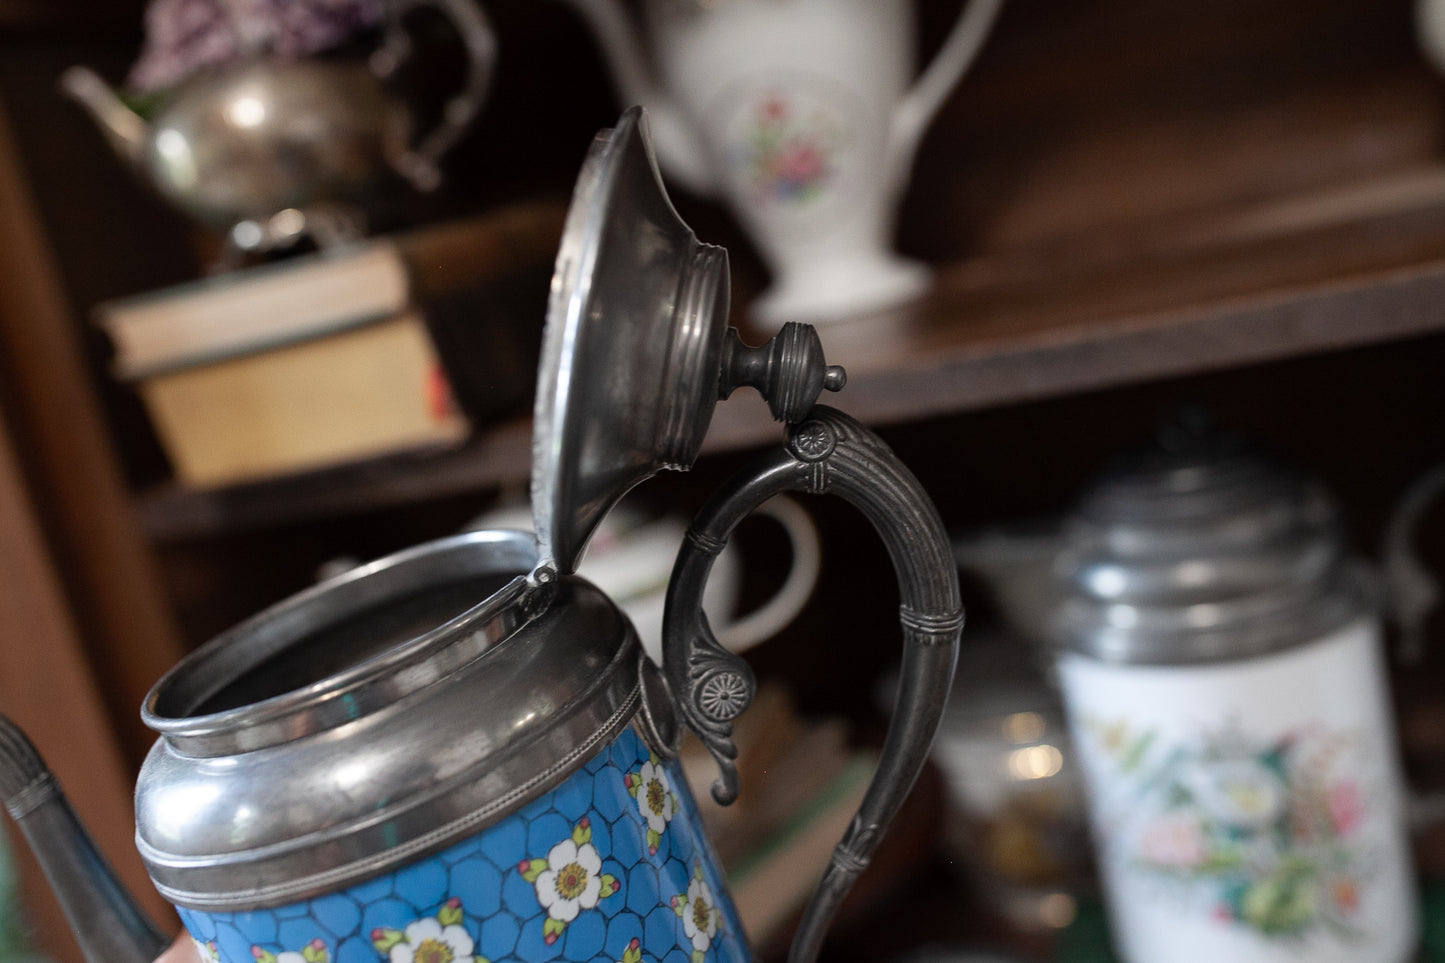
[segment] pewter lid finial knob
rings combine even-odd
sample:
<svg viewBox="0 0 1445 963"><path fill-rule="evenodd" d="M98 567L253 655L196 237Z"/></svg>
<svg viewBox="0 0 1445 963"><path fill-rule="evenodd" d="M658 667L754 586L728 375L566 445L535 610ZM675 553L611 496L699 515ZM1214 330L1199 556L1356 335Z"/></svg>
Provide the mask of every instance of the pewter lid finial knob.
<svg viewBox="0 0 1445 963"><path fill-rule="evenodd" d="M811 325L789 322L766 344L754 347L743 344L736 328L729 328L724 343L719 384L719 398L727 398L739 387L746 385L756 388L767 401L774 420L790 424L801 421L813 407L822 390L839 391L846 385L846 372L840 365L826 365L819 335Z"/></svg>

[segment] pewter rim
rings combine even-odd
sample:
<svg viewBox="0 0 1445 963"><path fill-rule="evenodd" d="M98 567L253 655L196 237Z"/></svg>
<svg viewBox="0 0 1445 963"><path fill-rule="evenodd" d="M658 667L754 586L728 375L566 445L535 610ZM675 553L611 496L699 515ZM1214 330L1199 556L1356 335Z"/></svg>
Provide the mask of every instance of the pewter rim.
<svg viewBox="0 0 1445 963"><path fill-rule="evenodd" d="M137 791L137 845L153 883L180 904L194 908L242 910L284 905L353 885L463 841L575 773L638 714L640 642L628 620L584 579L568 578L558 588L568 595L489 651L423 692L333 731L220 760L219 768L161 739L150 750ZM543 658L556 647L544 643L556 633L559 641L589 639L575 655L588 665L560 691L547 681L553 673L529 671L550 664L561 673L582 663ZM346 781L339 793L329 791L347 758L368 747L382 749L367 765L368 782ZM540 713L498 716L495 707L514 693ZM218 819L198 811L196 790L209 787L224 791L199 802L201 810L220 800ZM202 838L183 829L186 820L202 820L207 832ZM322 795L312 796L300 774L313 774ZM274 805L279 819L268 823L258 814ZM441 715L415 711L419 701L440 709ZM440 764L426 762L436 747L457 751L438 753ZM529 693L546 695L546 706L528 702ZM604 625L595 621L597 613L612 613Z"/></svg>
<svg viewBox="0 0 1445 963"><path fill-rule="evenodd" d="M529 532L475 531L419 545L372 562L305 590L243 622L201 646L166 673L148 693L142 712L143 722L182 753L195 756L218 756L290 741L347 722L426 687L521 627L530 617L518 603L528 588L525 575L536 562L536 544ZM371 607L423 587L438 570L456 577L458 558L471 563L462 573L469 576L515 575L503 588L445 623L316 682L242 706L199 715L186 714L248 671L315 631L358 609L358 601Z"/></svg>
<svg viewBox="0 0 1445 963"><path fill-rule="evenodd" d="M281 882L228 892L187 890L167 884L165 880L205 866L201 861L177 861L145 843L137 833L136 844L157 891L168 901L180 907L211 912L240 911L283 906L358 884L454 845L510 815L516 809L561 784L632 722L641 703L640 683L635 683L607 719L566 755L506 793L436 828L385 849L316 873L285 878ZM247 876L261 876L254 862L281 861L314 848L314 839L289 840L281 847L249 854L251 864L230 862L222 867L227 873L240 872ZM356 827L335 834L338 838L357 835ZM634 639L623 650L626 654L639 645ZM396 813L388 813L385 819L394 821Z"/></svg>
<svg viewBox="0 0 1445 963"><path fill-rule="evenodd" d="M696 458L719 397L717 383L730 295L727 250L691 238L688 262L680 280L676 313L679 320L674 335L674 347L669 357L670 369L664 373L663 383L683 386L662 400L667 406L662 415L661 448L656 454L663 468L688 471Z"/></svg>

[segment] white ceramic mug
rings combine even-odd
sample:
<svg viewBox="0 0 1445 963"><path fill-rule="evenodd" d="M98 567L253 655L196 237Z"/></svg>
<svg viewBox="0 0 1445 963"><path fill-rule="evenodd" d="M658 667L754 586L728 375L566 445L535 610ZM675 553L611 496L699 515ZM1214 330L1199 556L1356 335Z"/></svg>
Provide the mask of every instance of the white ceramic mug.
<svg viewBox="0 0 1445 963"><path fill-rule="evenodd" d="M616 602L633 623L648 654L660 665L662 657L662 625L666 591L673 563L688 526L684 519L674 516L648 518L625 503L607 516L589 545L578 572ZM793 620L810 597L820 572L821 550L817 530L806 510L794 499L781 495L761 505L755 514L774 519L789 538L793 564L779 589L762 605L746 615L738 615L742 560L737 547L731 543L718 555L704 593L704 608L721 643L738 653L773 636ZM532 523L530 507L524 502L512 502L489 511L467 526L476 529L508 528L530 530Z"/></svg>
<svg viewBox="0 0 1445 963"><path fill-rule="evenodd" d="M982 46L1003 0L969 0L933 63L914 81L912 0L644 0L644 20L652 56L645 56L638 26L616 0L569 0L593 29L624 97L647 108L663 172L696 192L724 195L774 272L774 285L753 308L757 320L772 327L787 321L817 322L878 310L912 298L926 290L930 276L925 266L903 259L891 250L895 209L923 131ZM656 63L655 78L643 65Z"/></svg>

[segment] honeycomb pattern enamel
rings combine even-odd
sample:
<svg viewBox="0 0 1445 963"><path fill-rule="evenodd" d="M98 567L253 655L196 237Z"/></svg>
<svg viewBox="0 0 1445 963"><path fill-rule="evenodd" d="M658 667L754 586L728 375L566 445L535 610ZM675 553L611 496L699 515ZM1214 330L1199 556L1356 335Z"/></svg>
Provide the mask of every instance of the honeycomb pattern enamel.
<svg viewBox="0 0 1445 963"><path fill-rule="evenodd" d="M181 908L181 916L206 960L224 963L551 963L744 963L748 958L745 940L677 764L659 762L630 728L560 786L501 821L443 851L388 874L309 901L248 912L209 913Z"/></svg>

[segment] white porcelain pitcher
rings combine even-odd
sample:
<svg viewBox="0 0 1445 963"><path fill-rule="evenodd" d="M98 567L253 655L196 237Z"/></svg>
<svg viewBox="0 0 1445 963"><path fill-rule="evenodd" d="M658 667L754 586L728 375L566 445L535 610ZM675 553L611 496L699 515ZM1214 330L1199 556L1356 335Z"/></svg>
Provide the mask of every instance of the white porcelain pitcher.
<svg viewBox="0 0 1445 963"><path fill-rule="evenodd" d="M928 68L915 81L913 0L642 0L644 23L639 25L618 0L569 0L594 31L624 99L647 106L663 172L694 192L725 197L775 274L773 286L754 306L755 320L772 327L791 320L817 322L879 310L919 296L931 281L927 268L892 252L895 209L923 131L980 49L1002 5L1002 0L967 0L951 33Z"/></svg>
<svg viewBox="0 0 1445 963"><path fill-rule="evenodd" d="M659 665L663 658L663 626L667 585L676 551L685 539L687 519L673 514L654 518L625 502L602 521L578 572L610 596L629 617L647 654ZM781 586L763 604L746 613L739 613L744 561L733 542L719 552L702 603L713 623L720 642L731 652L742 652L774 636L794 620L811 597L820 573L822 549L818 532L807 510L796 500L780 495L758 507L756 514L773 519L787 538L792 560ZM532 506L523 499L505 501L467 524L469 529L532 529Z"/></svg>

